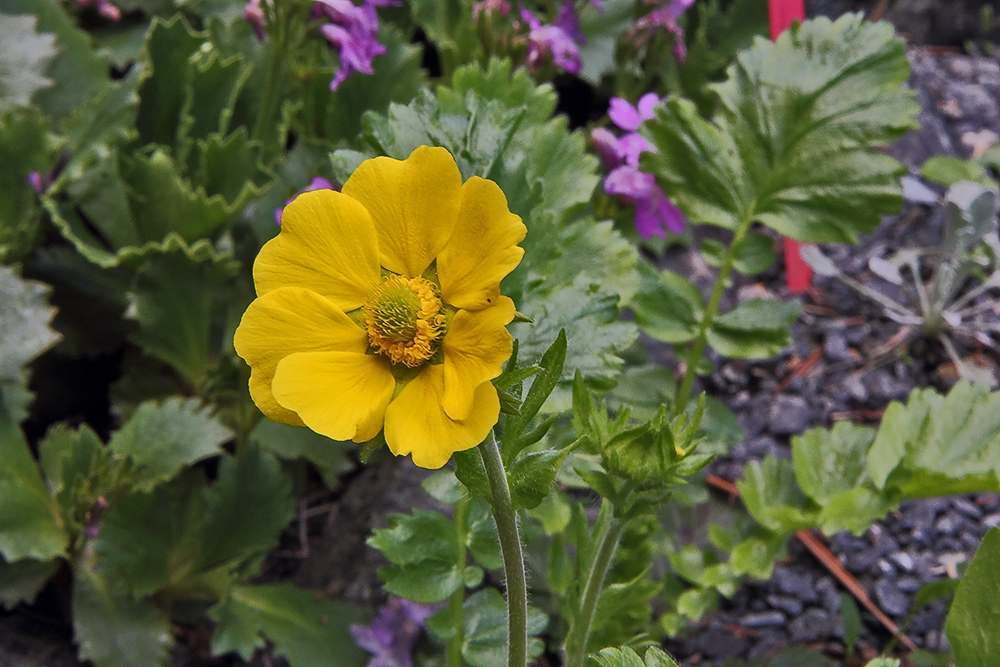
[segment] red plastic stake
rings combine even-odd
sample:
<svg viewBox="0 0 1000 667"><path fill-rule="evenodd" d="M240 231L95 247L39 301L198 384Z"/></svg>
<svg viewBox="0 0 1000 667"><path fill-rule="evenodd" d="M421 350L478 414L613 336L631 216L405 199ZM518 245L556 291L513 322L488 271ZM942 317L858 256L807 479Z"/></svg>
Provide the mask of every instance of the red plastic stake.
<svg viewBox="0 0 1000 667"><path fill-rule="evenodd" d="M810 268L802 259L799 253L799 242L786 238L784 242L784 254L786 273L786 285L791 293L804 293L810 285L812 272ZM775 40L782 32L791 26L793 21L804 21L805 15L804 0L768 0L770 29L771 39Z"/></svg>

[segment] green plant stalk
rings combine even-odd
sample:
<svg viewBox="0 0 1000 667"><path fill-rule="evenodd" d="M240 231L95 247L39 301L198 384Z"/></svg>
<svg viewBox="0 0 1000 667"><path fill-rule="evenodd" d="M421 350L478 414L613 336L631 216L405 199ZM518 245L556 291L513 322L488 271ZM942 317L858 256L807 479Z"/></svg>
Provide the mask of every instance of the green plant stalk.
<svg viewBox="0 0 1000 667"><path fill-rule="evenodd" d="M272 124L278 105L278 90L287 53L287 44L289 31L290 12L282 12L276 7L273 21L268 26L268 35L271 48L268 60L264 88L264 93L258 115L252 131L251 140L260 141L264 133Z"/></svg>
<svg viewBox="0 0 1000 667"><path fill-rule="evenodd" d="M607 573L627 523L628 519L614 519L610 501L604 498L601 515L595 528L598 547L593 559L581 596L581 602L574 622L568 633L565 652L565 667L583 667L587 654L587 647L597 606Z"/></svg>
<svg viewBox="0 0 1000 667"><path fill-rule="evenodd" d="M462 586L450 596L448 605L450 614L454 622L453 631L454 633L448 642L446 654L446 667L462 667L462 647L464 642L463 627L463 606L465 595L465 587ZM465 569L467 556L467 533L466 524L470 497L465 493L456 504L454 510L454 522L457 534L459 551L456 563L461 571Z"/></svg>
<svg viewBox="0 0 1000 667"><path fill-rule="evenodd" d="M685 372L674 406L674 416L683 414L689 400L698 368L707 344L707 335L717 314L720 302L727 283L734 267L735 255L735 248L747 235L751 227L756 204L752 202L738 226L723 258L711 295L700 324L698 334L688 353Z"/></svg>
<svg viewBox="0 0 1000 667"><path fill-rule="evenodd" d="M508 667L527 667L527 590L523 554L518 530L516 514L512 502L506 473L493 431L479 449L492 493L492 510L498 533L505 573L508 613Z"/></svg>

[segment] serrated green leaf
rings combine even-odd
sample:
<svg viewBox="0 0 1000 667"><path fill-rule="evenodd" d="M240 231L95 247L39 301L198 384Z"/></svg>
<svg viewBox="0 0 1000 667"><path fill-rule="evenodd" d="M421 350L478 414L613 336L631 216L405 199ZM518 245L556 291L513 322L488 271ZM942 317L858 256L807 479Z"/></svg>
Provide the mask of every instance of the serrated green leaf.
<svg viewBox="0 0 1000 667"><path fill-rule="evenodd" d="M218 331L217 318L225 308L236 305L223 300L232 301L240 293L225 282L232 276L232 262L211 258L207 261L193 259L184 250L153 255L140 269L130 296L132 304L129 314L140 326L131 334L131 340L150 354L170 363L194 383L203 383L224 346L228 346L229 340L223 341L222 332ZM246 294L244 298L248 304L252 295Z"/></svg>
<svg viewBox="0 0 1000 667"><path fill-rule="evenodd" d="M492 498L492 493L478 447L466 451L455 452L453 456L456 465L455 472L457 479L472 493L483 498Z"/></svg>
<svg viewBox="0 0 1000 667"><path fill-rule="evenodd" d="M469 597L463 605L463 633L462 656L472 667L493 667L504 663L507 658L507 609L506 604L500 592L493 588L488 588ZM547 625L547 616L536 608L529 606L527 618L527 631L529 639L527 655L530 660L540 655L543 649L542 642L536 637Z"/></svg>
<svg viewBox="0 0 1000 667"><path fill-rule="evenodd" d="M794 471L799 487L818 504L825 504L838 494L862 485L869 480L865 463L867 453L874 439L875 431L870 427L856 425L846 421L839 421L830 430L815 428L792 438L792 452Z"/></svg>
<svg viewBox="0 0 1000 667"><path fill-rule="evenodd" d="M384 584L385 590L392 594L422 603L434 603L443 601L464 585L463 572L458 569L454 562L449 563L437 560L428 559L405 565L392 565L379 568L378 573Z"/></svg>
<svg viewBox="0 0 1000 667"><path fill-rule="evenodd" d="M559 450L544 450L520 455L514 461L508 473L512 502L515 509L535 509L549 493L562 464L572 448L567 447Z"/></svg>
<svg viewBox="0 0 1000 667"><path fill-rule="evenodd" d="M485 500L478 498L473 498L468 509L467 522L467 545L470 553L477 563L487 570L498 570L504 567L496 527L489 504Z"/></svg>
<svg viewBox="0 0 1000 667"><path fill-rule="evenodd" d="M0 163L0 263L7 264L25 254L37 240L39 221L37 197L28 180L29 174L34 171L43 174L49 170L54 148L52 139L47 131L48 123L45 116L25 110L18 110L0 114L0 154L18 156L18 160L6 160Z"/></svg>
<svg viewBox="0 0 1000 667"><path fill-rule="evenodd" d="M285 584L272 585L236 586L231 589L227 598L208 613L217 623L212 640L212 650L215 655L235 651L246 660L251 660L257 650L272 644L275 653L284 656L292 667L307 667L329 663L334 655L337 666L362 667L369 657L355 645L348 630L349 623L361 622L363 615L359 609L337 601L317 598L316 593Z"/></svg>
<svg viewBox="0 0 1000 667"><path fill-rule="evenodd" d="M734 573L738 575L746 575L763 580L769 579L773 572L773 568L781 551L785 547L786 540L780 537L767 539L758 537L749 537L732 548L729 563Z"/></svg>
<svg viewBox="0 0 1000 667"><path fill-rule="evenodd" d="M130 457L137 465L142 466L142 479L136 488L146 491L171 478L182 469L202 459L222 453L220 446L233 437L233 432L211 414L211 410L197 399L184 399L173 397L161 403L143 402L111 439L107 446L118 455Z"/></svg>
<svg viewBox="0 0 1000 667"><path fill-rule="evenodd" d="M660 649L655 647L648 648L642 658L632 649L628 647L620 648L606 648L591 656L603 667L678 667L676 661Z"/></svg>
<svg viewBox="0 0 1000 667"><path fill-rule="evenodd" d="M695 286L681 276L665 269L657 275L654 282L651 275L646 275L640 290L630 305L635 315L635 320L647 335L663 342L678 344L690 341L696 337L704 309L704 302L701 294Z"/></svg>
<svg viewBox="0 0 1000 667"><path fill-rule="evenodd" d="M715 318L707 334L708 343L723 356L739 358L766 358L778 354L791 340L790 326L801 310L801 305L795 302L783 302L767 299L757 299L740 303L736 308Z"/></svg>
<svg viewBox="0 0 1000 667"><path fill-rule="evenodd" d="M24 366L58 341L60 337L49 325L56 311L45 302L50 287L36 281L23 279L13 267L0 266L0 382L21 382L24 378Z"/></svg>
<svg viewBox="0 0 1000 667"><path fill-rule="evenodd" d="M92 662L97 667L121 667L125 665L146 665L153 667L166 664L173 641L167 616L146 599L135 599L115 588L109 580L95 571L93 553L88 551L74 572L73 605L74 634L81 658Z"/></svg>
<svg viewBox="0 0 1000 667"><path fill-rule="evenodd" d="M147 33L142 52L143 70L143 81L139 91L141 101L138 116L137 127L142 144L155 143L165 146L174 146L178 138L179 127L183 120L182 110L185 106L186 88L192 79L194 66L191 57L203 43L203 36L193 31L180 14L167 21L156 17Z"/></svg>
<svg viewBox="0 0 1000 667"><path fill-rule="evenodd" d="M33 15L37 17L37 32L55 34L57 53L45 73L56 84L38 92L34 102L48 115L56 119L61 119L75 111L87 98L103 89L109 82L110 62L103 54L94 49L89 35L77 27L74 20L58 0L1 0L0 12L10 15Z"/></svg>
<svg viewBox="0 0 1000 667"><path fill-rule="evenodd" d="M20 603L33 604L37 595L60 566L60 560L54 559L43 561L28 558L9 562L0 557L0 606L5 610L10 611Z"/></svg>
<svg viewBox="0 0 1000 667"><path fill-rule="evenodd" d="M294 515L295 503L291 495L291 482L282 472L279 462L271 455L249 447L238 459L227 457L222 459L217 480L206 493L206 515L201 532L201 553L199 565L207 569L231 560L238 559L265 552L276 544L280 533Z"/></svg>
<svg viewBox="0 0 1000 667"><path fill-rule="evenodd" d="M10 563L26 558L45 561L64 554L68 541L55 505L42 479L37 464L19 427L13 422L4 406L0 406L0 460L3 464L0 468L0 557Z"/></svg>
<svg viewBox="0 0 1000 667"><path fill-rule="evenodd" d="M416 509L410 514L393 514L388 517L388 528L376 529L368 540L368 544L382 552L390 562L403 565L414 564L426 559L435 559L440 561L454 563L458 556L458 543L455 527L451 520L438 512Z"/></svg>
<svg viewBox="0 0 1000 667"><path fill-rule="evenodd" d="M737 485L747 510L756 521L765 527L777 533L790 533L800 529L812 527L818 515L818 510L800 490L795 480L794 471L790 461L769 456L761 462L752 462L745 469L743 478Z"/></svg>
<svg viewBox="0 0 1000 667"><path fill-rule="evenodd" d="M940 184L949 187L961 181L971 181L984 182L989 178L985 169L982 165L970 160L964 160L955 156L937 155L929 158L921 165L920 172L921 177Z"/></svg>
<svg viewBox="0 0 1000 667"><path fill-rule="evenodd" d="M734 230L754 219L789 237L814 242L855 242L859 232L872 231L884 214L898 211L902 201L898 178L904 169L890 157L866 152L868 146L885 145L911 127L917 107L911 94L900 88L909 75L904 42L894 36L891 25L866 23L859 14L850 14L832 22L824 18L813 19L783 33L774 44L760 38L729 67L726 81L713 87L722 104L711 123L700 117L693 103L673 97L657 108L655 119L644 124L643 131L659 151L643 155L642 166L655 174L665 193L696 223L708 223Z"/></svg>
<svg viewBox="0 0 1000 667"><path fill-rule="evenodd" d="M946 622L946 636L955 653L956 665L983 666L995 664L1000 658L1000 636L994 631L1000 624L1000 570L996 567L1000 559L1000 528L993 527L987 532L957 590Z"/></svg>
<svg viewBox="0 0 1000 667"><path fill-rule="evenodd" d="M12 15L0 13L0 113L15 107L30 107L32 99L37 92L50 86L55 82L45 76L45 72L51 59L56 55L55 36L50 33L39 33L37 29L38 17L33 15Z"/></svg>
<svg viewBox="0 0 1000 667"><path fill-rule="evenodd" d="M88 513L102 495L113 495L129 487L129 482L117 477L124 467L113 460L112 454L90 427L84 424L74 430L61 422L48 430L44 438L38 445L39 461L50 495L54 499L67 532L74 535L83 532Z"/></svg>
<svg viewBox="0 0 1000 667"><path fill-rule="evenodd" d="M775 261L777 254L774 249L774 240L765 234L751 233L734 246L734 268L741 273L748 276L760 274L769 268Z"/></svg>
<svg viewBox="0 0 1000 667"><path fill-rule="evenodd" d="M1000 393L959 381L944 397L932 389L917 389L910 393L906 406L893 401L887 409L874 442L869 451L868 464L873 482L880 488L891 486L897 488L904 498L911 498L980 491L1000 491L997 473L1000 468Z"/></svg>

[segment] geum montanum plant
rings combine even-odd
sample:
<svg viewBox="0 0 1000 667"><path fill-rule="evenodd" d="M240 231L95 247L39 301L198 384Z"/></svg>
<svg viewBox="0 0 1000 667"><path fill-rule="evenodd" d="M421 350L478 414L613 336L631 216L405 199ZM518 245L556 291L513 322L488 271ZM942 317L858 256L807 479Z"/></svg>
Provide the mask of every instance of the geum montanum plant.
<svg viewBox="0 0 1000 667"><path fill-rule="evenodd" d="M474 176L463 184L456 163L446 149L423 146L402 161L382 156L362 163L339 191L319 190L302 194L284 209L280 234L263 247L253 267L258 298L249 306L234 337L236 349L252 368L250 387L253 400L267 416L281 422L306 426L333 439L368 442L384 431L385 442L395 455L411 455L416 466L441 468L455 452L479 446L491 488L507 578L510 625L510 664L526 665L526 583L516 520L497 441L491 435L500 413L500 398L492 382L512 352L512 338L505 328L516 316L514 302L500 294L500 281L521 261L525 227L518 216L511 214L497 184Z"/></svg>

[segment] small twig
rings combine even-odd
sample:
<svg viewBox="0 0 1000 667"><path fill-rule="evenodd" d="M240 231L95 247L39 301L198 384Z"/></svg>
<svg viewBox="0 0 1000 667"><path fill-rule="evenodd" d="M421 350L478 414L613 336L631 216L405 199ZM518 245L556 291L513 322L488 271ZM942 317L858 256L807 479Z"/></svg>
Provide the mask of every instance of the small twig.
<svg viewBox="0 0 1000 667"><path fill-rule="evenodd" d="M802 361L787 375L780 381L773 391L773 394L778 395L795 377L805 377L819 362L822 358L823 353L822 349L817 347L812 353Z"/></svg>

